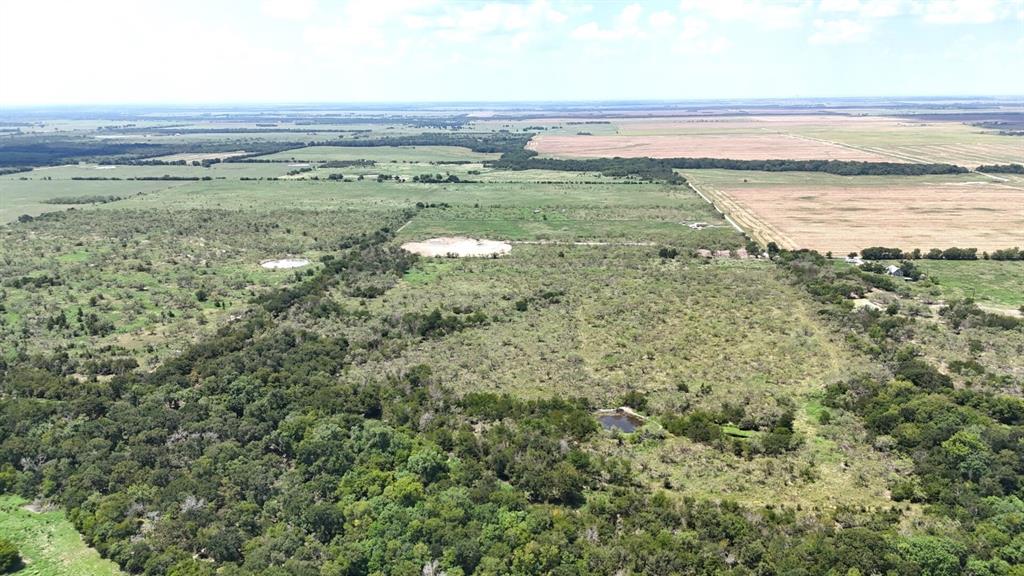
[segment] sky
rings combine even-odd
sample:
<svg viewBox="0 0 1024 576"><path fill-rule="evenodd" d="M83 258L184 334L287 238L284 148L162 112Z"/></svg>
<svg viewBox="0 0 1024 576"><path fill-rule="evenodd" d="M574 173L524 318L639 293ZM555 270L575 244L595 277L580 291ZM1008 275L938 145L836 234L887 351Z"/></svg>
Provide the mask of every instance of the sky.
<svg viewBox="0 0 1024 576"><path fill-rule="evenodd" d="M364 0L0 0L0 106L87 104L174 104L314 102L411 102L748 99L810 97L997 95L1024 95L1024 0L684 0L625 2L500 1Z"/></svg>

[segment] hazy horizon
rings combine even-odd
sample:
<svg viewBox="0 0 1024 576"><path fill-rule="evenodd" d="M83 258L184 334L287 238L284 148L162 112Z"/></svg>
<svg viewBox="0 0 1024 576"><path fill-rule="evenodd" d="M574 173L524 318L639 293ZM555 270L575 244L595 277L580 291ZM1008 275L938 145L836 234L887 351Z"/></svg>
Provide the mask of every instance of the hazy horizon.
<svg viewBox="0 0 1024 576"><path fill-rule="evenodd" d="M394 110L404 106L427 109L453 108L458 109L477 109L481 106L504 108L529 107L583 107L588 106L617 107L692 107L700 105L711 107L747 106L752 107L799 104L826 107L902 103L909 104L937 102L1004 102L1024 104L1024 93L1016 94L943 94L843 96L839 95L776 97L663 99L629 99L473 100L450 100L306 101L220 101L198 102L153 101L33 104L0 104L0 111L24 111L91 110L104 111L111 107L156 110L293 108L304 109L319 109L347 107Z"/></svg>
<svg viewBox="0 0 1024 576"><path fill-rule="evenodd" d="M1019 62L1024 61L1024 0L815 0L770 2L763 0L693 0L645 2L471 2L448 4L426 0L332 2L324 0L201 3L189 0L168 5L111 0L89 2L0 0L0 70L6 78L0 97L0 106L107 105L218 105L340 103L452 103L654 101L868 97L958 97L968 93L997 96L1024 95Z"/></svg>

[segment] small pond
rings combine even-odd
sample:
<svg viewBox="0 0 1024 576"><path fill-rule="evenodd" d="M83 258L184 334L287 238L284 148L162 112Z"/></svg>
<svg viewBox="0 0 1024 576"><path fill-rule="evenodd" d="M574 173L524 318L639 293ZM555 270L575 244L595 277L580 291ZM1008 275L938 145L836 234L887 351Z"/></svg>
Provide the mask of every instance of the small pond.
<svg viewBox="0 0 1024 576"><path fill-rule="evenodd" d="M603 412L598 414L597 418L604 429L616 429L628 433L632 432L643 425L643 420L629 413L622 411L614 411L610 412Z"/></svg>

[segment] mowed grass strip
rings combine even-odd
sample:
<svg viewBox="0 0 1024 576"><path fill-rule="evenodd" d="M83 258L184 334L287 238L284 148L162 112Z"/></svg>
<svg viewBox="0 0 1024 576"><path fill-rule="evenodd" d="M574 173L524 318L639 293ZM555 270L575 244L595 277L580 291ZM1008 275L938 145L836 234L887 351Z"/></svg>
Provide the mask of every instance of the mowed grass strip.
<svg viewBox="0 0 1024 576"><path fill-rule="evenodd" d="M26 508L28 501L13 495L1 495L0 500L0 535L17 545L25 567L16 574L27 576L121 576L125 574L111 561L101 558L97 552L84 543L81 536L61 511L33 512Z"/></svg>

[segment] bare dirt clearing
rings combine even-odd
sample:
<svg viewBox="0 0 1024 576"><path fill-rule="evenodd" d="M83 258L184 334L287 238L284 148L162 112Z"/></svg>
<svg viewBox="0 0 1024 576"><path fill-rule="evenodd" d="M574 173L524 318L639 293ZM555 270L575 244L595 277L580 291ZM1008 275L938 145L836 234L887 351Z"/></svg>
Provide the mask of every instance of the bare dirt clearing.
<svg viewBox="0 0 1024 576"><path fill-rule="evenodd" d="M464 237L440 237L418 242L407 242L400 247L405 250L422 256L433 257L477 257L507 254L511 252L511 245L505 242Z"/></svg>
<svg viewBox="0 0 1024 576"><path fill-rule="evenodd" d="M286 258L284 259L270 260L262 262L261 266L266 269L289 269L303 267L309 265L310 260L303 258Z"/></svg>

